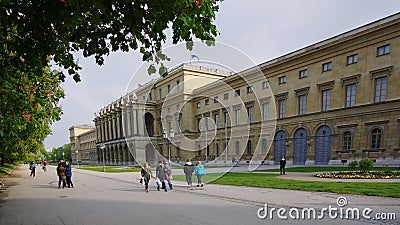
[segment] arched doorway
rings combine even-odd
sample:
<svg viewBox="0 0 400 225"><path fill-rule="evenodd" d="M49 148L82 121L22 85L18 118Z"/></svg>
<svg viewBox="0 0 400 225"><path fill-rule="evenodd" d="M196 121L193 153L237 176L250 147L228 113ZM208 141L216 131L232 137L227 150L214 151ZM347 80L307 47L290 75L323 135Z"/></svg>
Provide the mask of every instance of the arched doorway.
<svg viewBox="0 0 400 225"><path fill-rule="evenodd" d="M145 122L146 130L148 137L153 137L154 135L154 118L152 114L148 112L146 113L145 114Z"/></svg>
<svg viewBox="0 0 400 225"><path fill-rule="evenodd" d="M281 130L282 131L278 131L275 135L274 144L274 161L275 165L279 165L281 158L284 157L286 158L286 150L287 134L286 132Z"/></svg>
<svg viewBox="0 0 400 225"><path fill-rule="evenodd" d="M156 151L152 143L148 143L145 148L145 150L146 162L147 162L151 165L156 165Z"/></svg>
<svg viewBox="0 0 400 225"><path fill-rule="evenodd" d="M327 165L329 164L331 149L332 131L330 127L325 125L317 129L316 136L315 157L315 165Z"/></svg>
<svg viewBox="0 0 400 225"><path fill-rule="evenodd" d="M307 131L303 128L299 128L295 133L294 138L294 155L293 164L296 165L305 165L307 153L307 141L308 135Z"/></svg>

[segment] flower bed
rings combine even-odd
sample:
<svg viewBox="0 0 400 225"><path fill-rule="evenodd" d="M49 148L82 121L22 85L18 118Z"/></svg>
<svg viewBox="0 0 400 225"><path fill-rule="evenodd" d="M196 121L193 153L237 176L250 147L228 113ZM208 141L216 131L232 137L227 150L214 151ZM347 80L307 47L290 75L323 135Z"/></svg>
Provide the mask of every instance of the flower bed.
<svg viewBox="0 0 400 225"><path fill-rule="evenodd" d="M342 172L328 172L318 173L314 175L315 177L324 178L345 179L400 179L400 171L391 172L377 171L362 172L360 171L344 171Z"/></svg>

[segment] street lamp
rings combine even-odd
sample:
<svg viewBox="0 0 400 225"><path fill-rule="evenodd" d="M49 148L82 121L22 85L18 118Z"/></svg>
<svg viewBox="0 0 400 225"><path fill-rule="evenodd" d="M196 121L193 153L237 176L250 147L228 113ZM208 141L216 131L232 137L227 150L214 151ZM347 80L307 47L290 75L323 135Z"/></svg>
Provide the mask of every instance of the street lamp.
<svg viewBox="0 0 400 225"><path fill-rule="evenodd" d="M100 146L101 151L102 149L102 154L103 168L103 172L105 172L105 144L102 143Z"/></svg>
<svg viewBox="0 0 400 225"><path fill-rule="evenodd" d="M76 159L78 168L79 168L79 164L78 155L78 150L75 150L76 155Z"/></svg>
<svg viewBox="0 0 400 225"><path fill-rule="evenodd" d="M65 162L64 155L64 151L62 153L63 159Z"/></svg>
<svg viewBox="0 0 400 225"><path fill-rule="evenodd" d="M56 162L56 154L54 154L54 162Z"/></svg>
<svg viewBox="0 0 400 225"><path fill-rule="evenodd" d="M165 128L164 127L163 134L163 138L166 139L168 147L168 162L170 162L171 154L171 150L170 145L171 143L170 138L174 138L174 132L172 128L170 131L170 132L169 134Z"/></svg>

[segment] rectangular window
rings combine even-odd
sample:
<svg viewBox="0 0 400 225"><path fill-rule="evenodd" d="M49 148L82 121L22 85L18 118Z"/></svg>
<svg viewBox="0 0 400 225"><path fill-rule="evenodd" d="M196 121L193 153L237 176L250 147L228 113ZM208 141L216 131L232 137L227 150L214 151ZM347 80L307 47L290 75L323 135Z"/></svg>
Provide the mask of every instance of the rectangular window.
<svg viewBox="0 0 400 225"><path fill-rule="evenodd" d="M322 64L322 72L328 71L332 70L332 62L329 62Z"/></svg>
<svg viewBox="0 0 400 225"><path fill-rule="evenodd" d="M347 65L354 64L358 62L358 54L355 54L347 57Z"/></svg>
<svg viewBox="0 0 400 225"><path fill-rule="evenodd" d="M178 79L176 82L176 91L179 92L180 90L180 82Z"/></svg>
<svg viewBox="0 0 400 225"><path fill-rule="evenodd" d="M262 88L265 89L269 87L269 83L266 81L265 80L262 84Z"/></svg>
<svg viewBox="0 0 400 225"><path fill-rule="evenodd" d="M149 100L152 100L152 95L150 91L149 94Z"/></svg>
<svg viewBox="0 0 400 225"><path fill-rule="evenodd" d="M350 84L345 86L346 94L346 107L350 107L355 106L356 92L356 84Z"/></svg>
<svg viewBox="0 0 400 225"><path fill-rule="evenodd" d="M267 121L268 119L269 103L264 103L262 104L263 116L263 121Z"/></svg>
<svg viewBox="0 0 400 225"><path fill-rule="evenodd" d="M218 129L218 126L219 114L214 114L214 117L215 129Z"/></svg>
<svg viewBox="0 0 400 225"><path fill-rule="evenodd" d="M205 126L206 130L209 130L209 117L205 117L206 128Z"/></svg>
<svg viewBox="0 0 400 225"><path fill-rule="evenodd" d="M390 53L390 44L386 44L388 45L381 46L377 48L377 56L385 55Z"/></svg>
<svg viewBox="0 0 400 225"><path fill-rule="evenodd" d="M209 105L209 99L206 99L205 101L205 105Z"/></svg>
<svg viewBox="0 0 400 225"><path fill-rule="evenodd" d="M217 103L218 101L218 96L214 97L214 103Z"/></svg>
<svg viewBox="0 0 400 225"><path fill-rule="evenodd" d="M225 93L224 96L224 100L228 100L229 97L229 93Z"/></svg>
<svg viewBox="0 0 400 225"><path fill-rule="evenodd" d="M247 89L247 93L249 93L253 92L253 87L252 86L248 86Z"/></svg>
<svg viewBox="0 0 400 225"><path fill-rule="evenodd" d="M283 77L279 77L279 84L283 84L286 83L286 76L281 76Z"/></svg>
<svg viewBox="0 0 400 225"><path fill-rule="evenodd" d="M304 78L308 76L308 70L307 69L299 71L299 79Z"/></svg>
<svg viewBox="0 0 400 225"><path fill-rule="evenodd" d="M170 93L170 85L167 85L167 93Z"/></svg>
<svg viewBox="0 0 400 225"><path fill-rule="evenodd" d="M235 112L235 125L239 125L240 123L240 109L236 109Z"/></svg>
<svg viewBox="0 0 400 225"><path fill-rule="evenodd" d="M229 116L228 112L224 112L224 127L228 127L229 117Z"/></svg>
<svg viewBox="0 0 400 225"><path fill-rule="evenodd" d="M201 118L197 118L198 131L200 131L201 126L200 125Z"/></svg>
<svg viewBox="0 0 400 225"><path fill-rule="evenodd" d="M387 77L380 77L375 79L375 102L381 102L386 100L387 86Z"/></svg>
<svg viewBox="0 0 400 225"><path fill-rule="evenodd" d="M307 99L307 95L301 95L299 96L298 97L298 101L299 109L298 113L299 115L303 115L306 114L306 109Z"/></svg>
<svg viewBox="0 0 400 225"><path fill-rule="evenodd" d="M279 107L279 118L283 118L285 117L286 105L286 99L283 99L278 101Z"/></svg>
<svg viewBox="0 0 400 225"><path fill-rule="evenodd" d="M253 109L253 107L247 107L248 119L248 124L252 123Z"/></svg>
<svg viewBox="0 0 400 225"><path fill-rule="evenodd" d="M159 92L159 98L162 99L162 89L160 87Z"/></svg>
<svg viewBox="0 0 400 225"><path fill-rule="evenodd" d="M235 97L238 96L240 96L240 89L236 89L238 90L235 90Z"/></svg>
<svg viewBox="0 0 400 225"><path fill-rule="evenodd" d="M327 90L323 90L322 93L322 109L320 110L324 111L328 111L330 108L330 100L331 90L329 89Z"/></svg>
<svg viewBox="0 0 400 225"><path fill-rule="evenodd" d="M200 108L201 107L201 103L199 102L197 102L197 108Z"/></svg>

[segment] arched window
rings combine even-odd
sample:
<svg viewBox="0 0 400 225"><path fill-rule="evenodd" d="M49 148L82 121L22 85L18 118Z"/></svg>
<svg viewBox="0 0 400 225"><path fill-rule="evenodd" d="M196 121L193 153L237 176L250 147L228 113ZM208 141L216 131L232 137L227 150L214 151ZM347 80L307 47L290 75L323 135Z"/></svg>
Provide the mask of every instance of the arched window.
<svg viewBox="0 0 400 225"><path fill-rule="evenodd" d="M371 135L371 148L374 149L380 149L381 147L382 131L380 129L376 128L372 130Z"/></svg>
<svg viewBox="0 0 400 225"><path fill-rule="evenodd" d="M239 141L236 141L235 146L236 151L236 155L240 155L240 150Z"/></svg>
<svg viewBox="0 0 400 225"><path fill-rule="evenodd" d="M352 135L350 131L345 131L343 134L343 150L347 151L351 149L352 143Z"/></svg>
<svg viewBox="0 0 400 225"><path fill-rule="evenodd" d="M267 143L266 139L263 139L262 142L262 154L266 154L267 150Z"/></svg>
<svg viewBox="0 0 400 225"><path fill-rule="evenodd" d="M252 153L252 142L249 140L247 144L247 155L251 155Z"/></svg>

